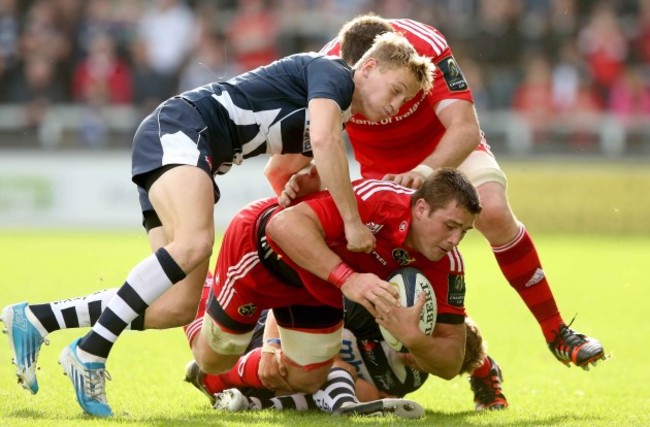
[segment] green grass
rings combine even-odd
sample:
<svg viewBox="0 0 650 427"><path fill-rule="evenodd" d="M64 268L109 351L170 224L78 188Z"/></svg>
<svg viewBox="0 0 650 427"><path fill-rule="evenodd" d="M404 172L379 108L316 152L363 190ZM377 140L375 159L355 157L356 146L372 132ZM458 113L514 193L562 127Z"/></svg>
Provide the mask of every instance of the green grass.
<svg viewBox="0 0 650 427"><path fill-rule="evenodd" d="M596 232L600 234L641 234L650 235L650 223L647 219L650 210L650 166L648 162L625 162L597 161L592 159L580 162L570 161L512 162L501 165L509 178L509 194L513 209L518 217L524 219L528 229L555 233L588 234Z"/></svg>
<svg viewBox="0 0 650 427"><path fill-rule="evenodd" d="M465 255L468 287L467 310L477 320L490 347L490 353L502 366L505 377L504 389L511 406L506 412L474 413L467 378L457 378L449 382L431 377L422 389L410 396L427 408L427 420L398 424L427 425L585 426L608 425L650 426L650 370L646 358L650 353L648 311L648 285L646 268L650 253L650 237L612 237L581 234L540 234L531 228L560 308L567 320L577 313L575 328L599 338L613 357L588 373L576 368L567 369L552 357L533 318L501 276L487 245L477 233L470 235L461 247ZM266 425L376 425L378 420L358 418L345 420L316 413L271 412L224 414L211 410L204 396L182 381L184 365L191 357L182 330L126 332L114 348L108 367L114 379L108 383L108 398L116 414L113 420L94 420L83 415L75 402L71 386L56 362L61 349L84 331L61 331L50 336L51 345L43 347L40 358L40 392L33 397L15 384L14 370L5 337L0 342L0 425L14 426L97 425L231 425L235 426ZM24 300L40 302L85 294L95 290L120 285L129 269L149 252L144 233L0 231L0 306ZM395 420L387 419L382 424L396 424Z"/></svg>

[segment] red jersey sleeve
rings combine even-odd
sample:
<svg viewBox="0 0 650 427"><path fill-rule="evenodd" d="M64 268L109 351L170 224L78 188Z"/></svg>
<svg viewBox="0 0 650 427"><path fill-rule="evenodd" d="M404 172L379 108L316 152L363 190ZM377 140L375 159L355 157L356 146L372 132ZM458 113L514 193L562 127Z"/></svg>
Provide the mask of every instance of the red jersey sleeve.
<svg viewBox="0 0 650 427"><path fill-rule="evenodd" d="M417 262L413 267L420 269L432 284L436 297L438 311L437 322L449 324L458 324L463 323L466 315L464 304L466 290L464 276L464 265L462 257L457 248L455 248L439 261L433 262L426 260L422 262Z"/></svg>

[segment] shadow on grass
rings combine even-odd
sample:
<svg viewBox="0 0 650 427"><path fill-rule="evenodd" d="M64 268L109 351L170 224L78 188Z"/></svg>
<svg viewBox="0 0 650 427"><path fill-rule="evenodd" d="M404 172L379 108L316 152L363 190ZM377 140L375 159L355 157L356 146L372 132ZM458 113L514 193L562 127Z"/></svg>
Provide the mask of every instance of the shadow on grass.
<svg viewBox="0 0 650 427"><path fill-rule="evenodd" d="M293 425L298 426L337 426L362 425L374 426L378 424L401 425L482 426L488 423L503 426L544 426L569 425L577 420L569 415L552 415L542 418L533 416L529 417L523 416L509 417L507 411L484 412L466 411L451 414L427 411L425 419L411 420L398 419L391 417L384 420L369 416L342 417L329 415L313 411L307 412L263 410L265 411L229 413L220 411L207 410L191 413L171 415L156 415L162 408L152 408L152 416L134 417L127 413L118 413L112 418L103 420L94 418L79 412L65 416L49 414L37 408L32 409L22 409L8 412L4 415L6 421L12 419L24 421L32 420L38 425L72 425L94 424L92 425L111 424L161 426L250 426L254 425L277 426ZM602 420L598 416L588 417L581 416L580 422L585 423L591 421L595 424Z"/></svg>

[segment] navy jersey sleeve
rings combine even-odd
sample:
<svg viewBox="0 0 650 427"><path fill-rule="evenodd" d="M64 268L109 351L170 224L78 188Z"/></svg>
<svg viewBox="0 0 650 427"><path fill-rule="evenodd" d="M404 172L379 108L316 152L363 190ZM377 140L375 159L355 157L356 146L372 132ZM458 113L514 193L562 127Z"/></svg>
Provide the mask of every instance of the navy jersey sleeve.
<svg viewBox="0 0 650 427"><path fill-rule="evenodd" d="M309 62L306 67L306 75L308 90L308 101L315 98L325 98L334 100L340 107L342 111L346 110L350 107L354 90L353 71L341 59L333 57L319 57L314 57L314 60Z"/></svg>

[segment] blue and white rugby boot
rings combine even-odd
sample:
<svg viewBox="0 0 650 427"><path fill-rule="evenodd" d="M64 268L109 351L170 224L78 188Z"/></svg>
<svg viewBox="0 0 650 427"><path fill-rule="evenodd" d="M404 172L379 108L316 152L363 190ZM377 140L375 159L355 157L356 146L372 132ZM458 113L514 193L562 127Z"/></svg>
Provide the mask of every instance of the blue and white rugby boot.
<svg viewBox="0 0 650 427"><path fill-rule="evenodd" d="M70 379L75 390L76 397L79 404L87 414L98 417L109 417L113 415L112 411L106 400L105 384L106 379L111 380L110 374L105 370L105 363L97 362L90 362L86 363L81 361L76 354L76 350L81 339L77 339L63 350L59 358L59 363L63 368L65 373Z"/></svg>
<svg viewBox="0 0 650 427"><path fill-rule="evenodd" d="M33 394L37 393L39 388L36 376L37 360L40 349L43 343L49 344L49 342L34 325L33 320L30 320L31 312L29 312L27 301L7 306L3 310L1 319L5 325L4 331L8 336L9 340L9 344L13 354L13 362L17 367L16 373L19 383Z"/></svg>

